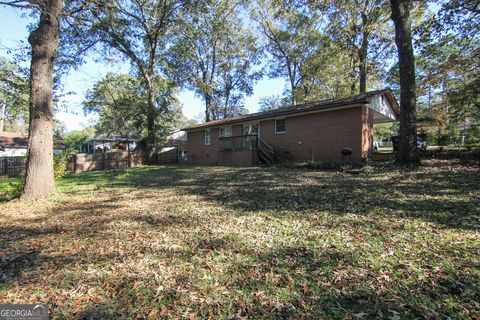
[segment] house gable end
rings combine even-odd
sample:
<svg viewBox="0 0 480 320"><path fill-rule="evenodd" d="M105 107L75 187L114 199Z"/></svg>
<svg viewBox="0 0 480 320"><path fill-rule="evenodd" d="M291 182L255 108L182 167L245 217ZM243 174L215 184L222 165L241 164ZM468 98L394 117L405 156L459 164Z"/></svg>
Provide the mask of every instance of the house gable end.
<svg viewBox="0 0 480 320"><path fill-rule="evenodd" d="M390 100L385 93L382 93L371 97L370 102L366 105L374 111L374 119L373 119L375 123L388 122L394 121L398 120L399 110L397 109L399 105L392 105Z"/></svg>

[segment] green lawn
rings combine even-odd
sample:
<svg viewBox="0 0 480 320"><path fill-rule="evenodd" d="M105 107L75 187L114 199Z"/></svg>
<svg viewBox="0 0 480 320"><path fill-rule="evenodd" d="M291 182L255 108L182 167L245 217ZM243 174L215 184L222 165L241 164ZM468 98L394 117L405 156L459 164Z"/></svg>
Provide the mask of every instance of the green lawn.
<svg viewBox="0 0 480 320"><path fill-rule="evenodd" d="M54 318L99 319L171 318L202 319L239 319L243 318L304 319L464 319L480 317L480 165L460 165L447 161L426 161L420 168L405 173L395 168L376 168L369 174L356 171L314 171L274 168L230 168L226 167L170 166L137 168L119 175L95 172L67 176L58 182L59 194L50 199L33 202L16 200L0 204L0 280L0 303L48 303Z"/></svg>

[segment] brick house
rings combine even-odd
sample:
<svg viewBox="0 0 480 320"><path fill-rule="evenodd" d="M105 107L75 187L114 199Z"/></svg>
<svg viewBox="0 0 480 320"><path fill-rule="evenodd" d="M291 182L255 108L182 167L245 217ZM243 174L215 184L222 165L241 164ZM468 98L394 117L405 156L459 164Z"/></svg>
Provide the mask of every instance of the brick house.
<svg viewBox="0 0 480 320"><path fill-rule="evenodd" d="M191 163L206 164L251 166L261 162L270 162L275 160L304 161L309 160L332 163L344 161L344 156L340 151L346 148L352 151L350 158L353 163L362 163L368 159L372 151L373 135L373 124L394 121L398 119L400 112L399 106L392 92L387 89L355 95L345 98L298 105L226 119L213 121L184 129L187 134L186 148L188 155L185 161Z"/></svg>

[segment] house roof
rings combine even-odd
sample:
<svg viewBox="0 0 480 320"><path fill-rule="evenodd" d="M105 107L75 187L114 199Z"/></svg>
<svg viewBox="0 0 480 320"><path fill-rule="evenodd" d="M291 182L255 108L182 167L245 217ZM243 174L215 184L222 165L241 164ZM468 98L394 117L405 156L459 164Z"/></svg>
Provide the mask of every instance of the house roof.
<svg viewBox="0 0 480 320"><path fill-rule="evenodd" d="M187 140L186 134L183 130L179 129L175 129L170 132L171 133L167 136L167 140Z"/></svg>
<svg viewBox="0 0 480 320"><path fill-rule="evenodd" d="M133 142L137 142L142 140L142 137L141 137L134 135L130 135L114 134L110 133L105 137L92 137L87 140L87 142L90 141L98 141L99 143L108 142L127 142L125 141Z"/></svg>
<svg viewBox="0 0 480 320"><path fill-rule="evenodd" d="M0 149L11 148L27 148L28 144L28 134L21 132L14 132L0 131ZM61 149L65 148L63 140L54 136L54 148Z"/></svg>
<svg viewBox="0 0 480 320"><path fill-rule="evenodd" d="M241 122L274 117L301 113L319 110L327 110L347 106L361 104L366 104L370 102L372 98L378 95L384 95L387 99L392 107L396 115L399 116L400 112L400 108L391 90L387 88L387 89L372 91L338 99L332 99L309 103L296 105L263 112L259 112L220 120L216 120L195 126L182 129L183 130L188 131L219 126Z"/></svg>
<svg viewBox="0 0 480 320"><path fill-rule="evenodd" d="M127 135L111 133L107 135L107 138L116 140L121 141L125 140L134 141L141 140L142 138L138 136L129 134Z"/></svg>
<svg viewBox="0 0 480 320"><path fill-rule="evenodd" d="M4 148L13 148L11 147L18 148L26 148L28 144L28 134L20 132L14 132L0 131L0 145Z"/></svg>

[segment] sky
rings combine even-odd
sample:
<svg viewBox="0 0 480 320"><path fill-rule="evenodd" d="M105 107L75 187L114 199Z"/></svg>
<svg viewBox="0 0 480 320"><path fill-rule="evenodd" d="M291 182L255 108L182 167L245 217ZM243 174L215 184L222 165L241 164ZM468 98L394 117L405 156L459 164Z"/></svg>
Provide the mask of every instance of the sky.
<svg viewBox="0 0 480 320"><path fill-rule="evenodd" d="M87 59L87 62L81 66L78 70L73 70L63 78L64 92L74 92L63 99L66 101L65 107L60 107L55 116L57 120L62 122L68 131L81 129L95 124L98 118L96 114L84 114L81 104L84 99L84 95L87 90L93 86L95 82L103 78L107 72L126 73L131 69L128 63L120 65L108 65L104 63L97 63L91 59ZM27 25L33 22L30 18L22 17L21 10L0 6L0 56L11 58L16 50L27 43L28 33ZM253 95L245 98L245 106L251 112L256 112L258 109L258 102L261 97L275 95L281 95L285 87L286 83L284 79L269 79L265 77L254 85ZM195 97L194 92L184 90L179 95L179 99L183 106L183 112L186 117L190 119L198 118L204 112L202 99Z"/></svg>

